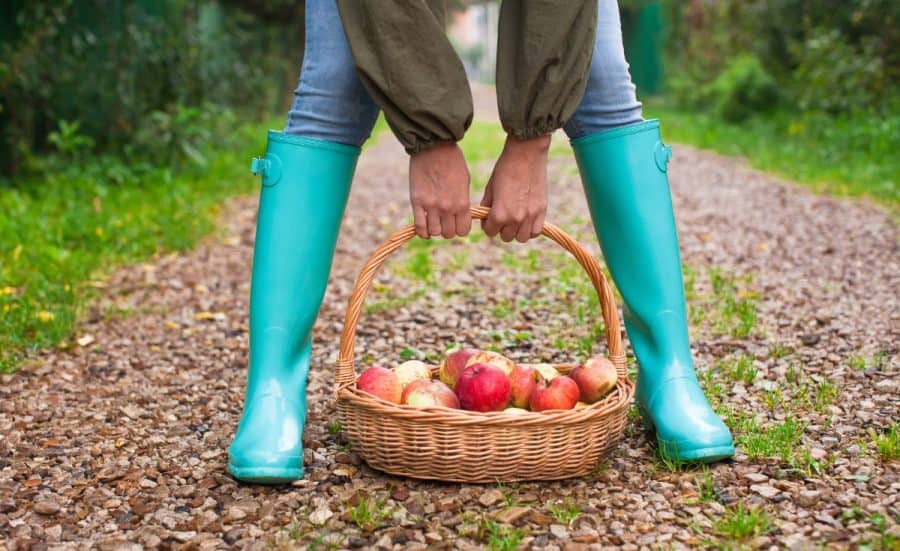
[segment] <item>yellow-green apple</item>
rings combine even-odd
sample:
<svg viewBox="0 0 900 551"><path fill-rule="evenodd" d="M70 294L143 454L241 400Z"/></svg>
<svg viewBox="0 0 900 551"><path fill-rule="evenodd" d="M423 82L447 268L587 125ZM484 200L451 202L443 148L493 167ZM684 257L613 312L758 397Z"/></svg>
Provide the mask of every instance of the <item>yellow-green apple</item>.
<svg viewBox="0 0 900 551"><path fill-rule="evenodd" d="M457 409L460 407L459 401L456 395L448 386L441 382L436 380L430 380L418 379L411 382L404 390L401 399L401 403L417 407L440 406Z"/></svg>
<svg viewBox="0 0 900 551"><path fill-rule="evenodd" d="M455 390L463 409L482 412L493 411L500 411L506 408L510 400L510 382L505 372L497 367L492 365L476 363L467 367L459 377Z"/></svg>
<svg viewBox="0 0 900 551"><path fill-rule="evenodd" d="M402 395L402 388L396 374L391 370L380 367L371 367L362 372L358 380L358 387L363 391L389 402L400 404Z"/></svg>
<svg viewBox="0 0 900 551"><path fill-rule="evenodd" d="M498 353L489 351L479 351L468 359L466 366L471 366L477 363L492 365L500 369L508 376L511 374L516 365L516 363L502 355Z"/></svg>
<svg viewBox="0 0 900 551"><path fill-rule="evenodd" d="M522 365L516 365L509 376L511 391L511 406L518 408L527 408L528 406L530 397L541 375L534 367Z"/></svg>
<svg viewBox="0 0 900 551"><path fill-rule="evenodd" d="M464 349L458 348L449 352L442 362L439 372L439 377L441 381L451 388L455 388L458 378L466 367L470 357L480 352L480 350L474 349Z"/></svg>
<svg viewBox="0 0 900 551"><path fill-rule="evenodd" d="M545 380L549 381L560 375L559 371L551 364L541 363L543 364L536 364L533 366L541 375Z"/></svg>
<svg viewBox="0 0 900 551"><path fill-rule="evenodd" d="M402 388L406 388L410 383L416 380L427 380L431 379L431 372L429 367L424 362L417 360L409 360L393 368L393 370L397 376Z"/></svg>
<svg viewBox="0 0 900 551"><path fill-rule="evenodd" d="M578 401L579 395L579 387L570 377L561 375L549 381L543 379L539 381L531 396L530 403L530 407L531 411L564 410L573 409Z"/></svg>
<svg viewBox="0 0 900 551"><path fill-rule="evenodd" d="M618 378L615 366L607 357L597 355L590 358L583 365L576 368L571 372L570 377L575 381L579 388L581 401L589 403L597 402L615 387Z"/></svg>
<svg viewBox="0 0 900 551"><path fill-rule="evenodd" d="M524 413L528 413L530 412L526 409L515 407L508 407L503 410L503 413L519 415Z"/></svg>

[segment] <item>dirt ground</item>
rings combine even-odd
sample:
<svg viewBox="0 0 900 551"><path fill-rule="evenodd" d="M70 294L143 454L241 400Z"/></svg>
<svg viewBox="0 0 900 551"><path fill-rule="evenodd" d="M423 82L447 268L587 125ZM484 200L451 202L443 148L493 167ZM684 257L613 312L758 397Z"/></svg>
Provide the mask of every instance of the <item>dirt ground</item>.
<svg viewBox="0 0 900 551"><path fill-rule="evenodd" d="M118 271L99 284L101 296L79 329L80 345L34 357L20 372L0 378L0 549L289 548L631 549L706 546L765 548L894 547L900 542L897 447L900 260L897 225L882 208L860 201L827 198L746 168L740 161L677 145L670 171L687 279L695 356L705 388L737 434L739 451L734 460L701 469L666 464L657 458L639 421L633 415L620 448L589 477L572 481L479 486L405 480L372 471L347 445L337 424L331 385L343 315L358 270L377 243L408 219L405 153L385 134L361 159L315 336L305 456L306 479L292 486L267 487L238 484L226 471L226 449L240 416L247 355L247 307L256 197L239 198L226 205L220 231L188 254L163 256ZM390 365L405 357L434 357L452 343L495 347L517 359L534 361L577 360L604 347L596 322L596 302L576 264L550 242L511 245L477 238L415 245L396 257L380 276L359 331L360 363ZM550 220L562 226L599 255L572 157L552 159ZM478 168L475 179L483 181L490 166Z"/></svg>

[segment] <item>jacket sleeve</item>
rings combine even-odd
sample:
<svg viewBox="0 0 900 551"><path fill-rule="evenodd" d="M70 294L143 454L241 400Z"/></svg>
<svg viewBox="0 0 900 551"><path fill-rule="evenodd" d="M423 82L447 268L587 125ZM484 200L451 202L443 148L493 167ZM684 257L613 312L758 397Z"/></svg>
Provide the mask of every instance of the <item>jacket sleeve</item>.
<svg viewBox="0 0 900 551"><path fill-rule="evenodd" d="M337 0L344 30L362 83L382 110L389 125L408 153L412 154L442 142L454 142L460 140L471 123L473 114L472 98L464 68L447 37L444 28L445 10L443 0Z"/></svg>
<svg viewBox="0 0 900 551"><path fill-rule="evenodd" d="M504 129L514 136L525 139L551 133L564 125L579 105L587 83L596 31L597 0L519 0L502 2L499 22L496 78L499 113Z"/></svg>

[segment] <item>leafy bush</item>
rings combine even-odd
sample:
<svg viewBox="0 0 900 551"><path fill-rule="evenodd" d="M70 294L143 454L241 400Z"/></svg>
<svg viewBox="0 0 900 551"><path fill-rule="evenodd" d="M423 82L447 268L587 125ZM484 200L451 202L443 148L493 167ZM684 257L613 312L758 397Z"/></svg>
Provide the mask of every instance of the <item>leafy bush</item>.
<svg viewBox="0 0 900 551"><path fill-rule="evenodd" d="M697 91L718 92L717 98L730 95L736 99L741 95L726 93L736 88L768 95L770 88L766 74L776 81L781 99L805 110L823 110L833 114L863 109L889 114L896 105L882 99L900 94L900 3L895 0L848 0L840 2L824 0L702 0L687 2L668 1L668 26L666 58L668 94L682 106L694 109L705 106L707 97ZM716 107L729 116L744 116L743 109L723 99ZM747 60L752 58L758 60L757 66ZM743 87L737 84L744 77Z"/></svg>
<svg viewBox="0 0 900 551"><path fill-rule="evenodd" d="M865 109L877 104L887 85L882 59L875 54L874 41L865 39L859 48L851 45L837 29L818 29L794 52L799 64L794 72L794 82L795 94L802 109L827 111L832 113Z"/></svg>
<svg viewBox="0 0 900 551"><path fill-rule="evenodd" d="M297 9L286 2L260 3L236 1L223 3L214 0L150 2L143 0L6 0L0 3L0 175L11 176L46 165L34 160L49 151L75 147L65 154L75 156L91 151L146 150L155 161L173 161L186 156L199 163L198 148L200 127L211 121L202 119L206 114L229 109L257 119L282 106L297 73L302 52L302 25L296 22ZM266 22L276 9L292 14L273 23ZM76 143L65 135L66 131L85 139ZM259 10L260 18L246 10Z"/></svg>
<svg viewBox="0 0 900 551"><path fill-rule="evenodd" d="M738 122L744 120L753 114L771 109L779 98L779 87L755 56L743 55L730 61L723 72L710 84L706 86L701 96L713 105L716 113L723 119L730 122Z"/></svg>

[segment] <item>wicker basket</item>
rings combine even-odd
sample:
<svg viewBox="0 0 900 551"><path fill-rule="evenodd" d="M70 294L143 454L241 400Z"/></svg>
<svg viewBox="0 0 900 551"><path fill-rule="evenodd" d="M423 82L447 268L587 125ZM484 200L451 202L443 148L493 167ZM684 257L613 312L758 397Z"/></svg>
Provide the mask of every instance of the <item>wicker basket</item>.
<svg viewBox="0 0 900 551"><path fill-rule="evenodd" d="M615 365L619 376L616 388L600 402L573 410L511 414L499 412L481 413L439 407L423 408L389 403L357 389L354 365L354 345L356 329L363 303L376 272L390 255L415 236L414 227L408 226L396 232L379 247L363 268L349 302L342 335L334 389L340 420L354 449L371 467L390 474L412 478L477 483L488 483L527 480L554 480L582 476L591 472L602 457L618 444L624 431L628 408L634 394L634 383L628 378L618 316L612 291L595 258L557 226L547 223L541 232L570 252L587 272L600 298L610 358ZM489 209L473 206L470 211L475 219L485 219ZM574 366L558 365L557 369L567 373Z"/></svg>

